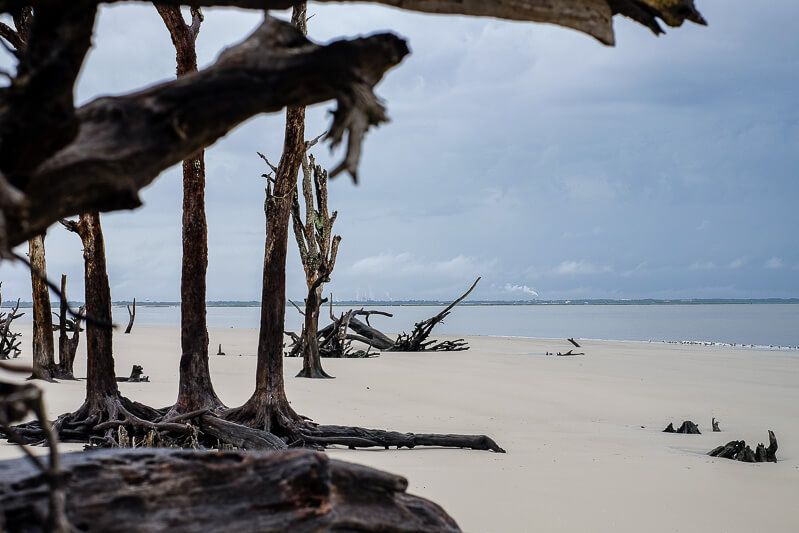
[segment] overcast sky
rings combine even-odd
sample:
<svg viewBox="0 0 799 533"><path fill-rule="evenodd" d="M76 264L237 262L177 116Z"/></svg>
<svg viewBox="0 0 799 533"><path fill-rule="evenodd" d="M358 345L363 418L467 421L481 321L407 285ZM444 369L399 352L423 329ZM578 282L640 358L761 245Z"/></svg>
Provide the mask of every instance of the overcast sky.
<svg viewBox="0 0 799 533"><path fill-rule="evenodd" d="M377 87L393 121L368 135L358 187L344 176L331 184L331 205L340 211L337 228L343 239L331 289L337 298L448 298L463 290L476 275L484 276L475 299L577 298L730 298L799 297L799 108L797 98L799 83L799 4L794 0L772 0L758 5L740 0L697 0L710 27L688 25L658 38L626 19L616 19L617 47L607 48L581 33L545 25L415 14L374 6L311 6L310 37L318 41L391 29L409 39L413 54ZM234 131L206 152L210 259L208 300L258 300L260 295L264 237L262 163L255 150L279 160L283 134L282 114L257 117ZM181 190L180 167L174 167L143 192L144 208L103 216L113 299L179 300ZM174 76L174 53L166 28L151 5L128 4L102 8L92 49L76 92L81 104L99 95L124 93ZM223 47L241 40L261 20L259 12L209 9L197 43L201 65L210 64ZM78 237L54 226L47 236L48 271L55 280L62 271L71 277L71 297L82 300L82 256ZM30 298L29 275L21 267L0 266L4 297ZM305 283L292 239L288 267L289 297L301 299ZM307 129L309 138L325 130L331 102L311 109ZM322 146L316 155L329 165L341 157Z"/></svg>

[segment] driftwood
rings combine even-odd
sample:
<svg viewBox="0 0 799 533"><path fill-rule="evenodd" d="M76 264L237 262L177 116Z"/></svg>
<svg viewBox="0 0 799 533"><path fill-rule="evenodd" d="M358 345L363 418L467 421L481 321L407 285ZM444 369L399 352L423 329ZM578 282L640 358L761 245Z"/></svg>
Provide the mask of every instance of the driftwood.
<svg viewBox="0 0 799 533"><path fill-rule="evenodd" d="M409 334L404 333L400 334L394 344L388 351L416 352L425 351L459 351L468 349L468 344L462 339L451 341L445 341L440 343L435 340L429 341L428 339L434 327L448 316L452 309L467 297L474 289L481 279L479 276L468 290L438 314L424 321L415 324L413 331Z"/></svg>
<svg viewBox="0 0 799 533"><path fill-rule="evenodd" d="M13 321L25 314L18 312L20 302L19 298L13 308L7 312L0 312L0 360L6 360L16 358L20 355L21 351L20 347L22 334L18 332L14 332L10 329ZM2 282L0 282L0 306L2 303Z"/></svg>
<svg viewBox="0 0 799 533"><path fill-rule="evenodd" d="M438 532L460 532L455 521L436 504L406 493L407 481L401 477L362 466L331 459L324 454L305 450L278 452L198 452L159 449L141 450L107 450L90 453L75 453L62 455L67 518L78 530L90 532L124 532L179 531L184 532L237 531L281 532L285 531ZM22 459L0 462L0 529L11 531L46 531L47 490L40 473Z"/></svg>
<svg viewBox="0 0 799 533"><path fill-rule="evenodd" d="M116 377L116 382L149 382L149 376L143 375L143 367L140 365L133 365L131 373L129 377Z"/></svg>
<svg viewBox="0 0 799 533"><path fill-rule="evenodd" d="M567 339L571 344L577 348L581 348L580 344L575 341L574 338L571 338Z"/></svg>
<svg viewBox="0 0 799 533"><path fill-rule="evenodd" d="M684 421L680 427L675 430L673 424L669 423L667 427L662 431L668 433L693 434L701 434L701 433L697 425L691 421Z"/></svg>
<svg viewBox="0 0 799 533"><path fill-rule="evenodd" d="M129 316L129 321L126 328L124 332L126 334L130 334L131 331L134 324L135 317L136 313L136 300L134 297L132 304L132 310L130 305L126 305Z"/></svg>
<svg viewBox="0 0 799 533"><path fill-rule="evenodd" d="M218 349L218 351L216 355L222 356L226 355L224 351L223 353L222 346L222 345L220 342Z"/></svg>
<svg viewBox="0 0 799 533"><path fill-rule="evenodd" d="M319 352L322 358L359 358L368 357L372 348L382 351L404 352L461 351L469 349L468 343L463 339L442 341L428 340L433 328L447 317L455 306L464 300L473 290L482 278L478 277L468 290L438 314L426 320L416 323L410 334L403 333L393 340L370 324L370 316L375 315L393 317L390 313L363 309L346 311L336 318L332 310L332 295L330 299L330 318L332 323L318 331ZM292 339L292 343L286 355L290 357L297 357L304 351L304 336L286 332ZM351 345L352 340L367 344L368 350L354 350ZM290 302L300 313L304 314L294 302ZM365 317L366 323L359 320L358 316ZM570 353L562 355L583 355Z"/></svg>
<svg viewBox="0 0 799 533"><path fill-rule="evenodd" d="M719 427L718 421L717 421L714 416L712 419L712 431L715 432L719 432L721 431Z"/></svg>
<svg viewBox="0 0 799 533"><path fill-rule="evenodd" d="M731 441L708 452L708 456L724 458L744 462L754 463L771 462L777 462L776 453L778 446L777 440L773 431L769 430L769 446L765 447L763 443L759 443L754 452L743 440L737 441Z"/></svg>

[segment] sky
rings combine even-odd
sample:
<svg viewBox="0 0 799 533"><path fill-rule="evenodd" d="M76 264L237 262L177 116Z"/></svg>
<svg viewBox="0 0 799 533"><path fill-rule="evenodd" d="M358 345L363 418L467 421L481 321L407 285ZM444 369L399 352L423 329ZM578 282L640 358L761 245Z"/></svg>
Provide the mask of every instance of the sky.
<svg viewBox="0 0 799 533"><path fill-rule="evenodd" d="M413 53L375 89L385 101L392 121L368 134L357 187L345 175L330 183L330 205L340 212L335 229L343 238L332 283L325 288L337 299L448 299L462 292L477 275L484 277L472 298L498 300L594 298L799 298L799 35L795 30L799 4L794 0L771 0L763 4L734 0L697 0L709 26L686 25L659 37L626 19L616 18L617 46L611 49L576 31L548 25L412 13L370 5L310 5L309 37L318 42L390 30L408 39ZM209 237L208 300L259 300L264 242L264 166L256 150L278 161L283 139L283 114L262 115L240 126L206 152ZM181 177L176 165L143 191L143 208L103 216L113 300L179 301L181 241ZM151 4L103 6L90 53L75 94L80 104L102 95L122 94L174 77L174 51L167 31ZM209 8L197 42L200 66L211 64L222 49L241 40L261 21L260 12ZM78 237L54 226L46 238L49 277L69 276L71 298L82 300L82 254ZM30 273L7 262L0 267L4 298L30 299ZM288 297L302 299L305 280L292 238L287 268ZM306 129L309 139L326 130L333 102L311 107ZM314 154L331 168L342 155L322 146Z"/></svg>

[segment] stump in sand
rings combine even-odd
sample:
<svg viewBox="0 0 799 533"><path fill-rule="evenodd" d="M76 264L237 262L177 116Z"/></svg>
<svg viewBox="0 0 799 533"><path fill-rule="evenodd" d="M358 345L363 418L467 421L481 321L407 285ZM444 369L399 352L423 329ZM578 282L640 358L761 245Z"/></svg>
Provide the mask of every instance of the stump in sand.
<svg viewBox="0 0 799 533"><path fill-rule="evenodd" d="M701 434L701 433L697 425L691 421L684 421L680 427L675 430L673 424L671 423L662 431L668 433L691 434Z"/></svg>
<svg viewBox="0 0 799 533"><path fill-rule="evenodd" d="M731 441L708 452L708 456L723 458L751 463L777 462L776 453L778 446L777 440L773 431L769 430L769 446L765 447L763 443L759 443L754 452L743 440L737 441Z"/></svg>

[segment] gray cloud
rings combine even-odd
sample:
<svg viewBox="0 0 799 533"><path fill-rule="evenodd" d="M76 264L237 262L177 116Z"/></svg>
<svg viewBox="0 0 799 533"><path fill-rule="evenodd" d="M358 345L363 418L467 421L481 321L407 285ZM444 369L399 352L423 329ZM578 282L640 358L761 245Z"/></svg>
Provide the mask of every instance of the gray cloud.
<svg viewBox="0 0 799 533"><path fill-rule="evenodd" d="M775 0L759 10L742 1L702 0L710 27L685 26L659 38L623 20L617 21L619 46L611 50L580 34L560 28L482 19L428 16L372 6L312 6L311 36L319 41L389 29L409 38L414 54L378 87L394 121L372 132L366 141L361 186L340 178L331 184L331 205L340 211L337 229L344 238L331 290L340 298L363 296L405 298L445 298L460 293L477 274L485 277L473 297L516 299L523 292L506 290L506 285L533 288L544 298L628 297L799 297L799 281L789 268L772 269L763 277L763 267L776 255L785 266L799 264L795 199L799 197L799 110L795 102L799 45L793 26L799 7L793 0ZM251 120L207 151L209 242L209 299L259 299L264 234L262 165L256 149L277 160L282 144L282 116L276 114ZM104 217L114 298L178 299L180 291L180 169L172 168L142 194L145 206L135 213L115 213ZM81 102L99 95L127 92L174 76L174 55L167 32L150 4L103 7L92 51L76 92ZM241 10L209 9L198 41L200 64L210 64L220 49L241 39L259 21L260 14ZM50 274L69 273L73 296L82 290L80 246L74 236L53 227L47 240ZM0 269L5 296L30 294L27 272L4 264ZM315 135L328 127L330 103L309 110L308 135ZM289 257L289 296L300 297L305 283L295 251ZM321 148L316 153L322 163L331 165L339 156ZM690 268L700 262L721 268Z"/></svg>

